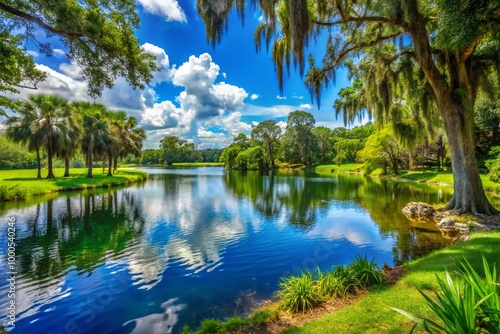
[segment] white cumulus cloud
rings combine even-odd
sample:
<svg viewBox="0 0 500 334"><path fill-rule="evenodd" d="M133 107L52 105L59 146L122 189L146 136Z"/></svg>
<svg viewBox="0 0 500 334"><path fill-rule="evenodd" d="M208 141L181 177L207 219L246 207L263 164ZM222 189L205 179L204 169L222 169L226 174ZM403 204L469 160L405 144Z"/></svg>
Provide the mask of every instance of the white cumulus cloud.
<svg viewBox="0 0 500 334"><path fill-rule="evenodd" d="M186 22L186 16L184 12L180 6L177 0L138 0L144 9L144 11L154 15L158 15L162 17L167 21L173 21Z"/></svg>

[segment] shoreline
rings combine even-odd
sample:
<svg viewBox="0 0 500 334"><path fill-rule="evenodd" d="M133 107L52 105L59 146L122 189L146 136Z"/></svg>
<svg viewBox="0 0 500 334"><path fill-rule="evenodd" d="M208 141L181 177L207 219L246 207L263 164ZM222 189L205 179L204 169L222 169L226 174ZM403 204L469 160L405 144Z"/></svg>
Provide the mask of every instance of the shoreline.
<svg viewBox="0 0 500 334"><path fill-rule="evenodd" d="M73 191L124 186L146 181L149 178L147 173L139 170L119 168L115 174L111 176L102 173L102 168L94 168L93 172L94 174L93 178L86 178L87 168L75 168L70 170L70 177L57 176L61 173L62 168L55 168L56 178L48 180L44 178L40 179L35 179L32 175L36 175L36 170L0 170L0 202L12 202L27 199L31 197L61 192Z"/></svg>
<svg viewBox="0 0 500 334"><path fill-rule="evenodd" d="M419 317L433 317L424 299L417 290L422 290L428 294L438 287L436 280L436 276L444 277L445 271L452 272L456 269L456 261L466 258L478 271L482 266L481 256L485 255L491 266L500 256L500 251L495 247L500 241L500 230L485 232L473 232L470 239L456 243L407 262L399 267L404 274L392 284L384 284L380 286L373 286L346 299L331 299L310 311L292 314L278 309L279 301L268 302L259 307L249 316L245 318L234 317L224 321L208 319L201 323L197 329L184 328L182 334L223 333L284 334L353 333L409 332L415 323L391 308L395 307L408 311ZM500 263L496 263L497 270L500 270ZM211 327L211 331L205 331L206 327ZM417 331L421 330L421 326L417 326Z"/></svg>

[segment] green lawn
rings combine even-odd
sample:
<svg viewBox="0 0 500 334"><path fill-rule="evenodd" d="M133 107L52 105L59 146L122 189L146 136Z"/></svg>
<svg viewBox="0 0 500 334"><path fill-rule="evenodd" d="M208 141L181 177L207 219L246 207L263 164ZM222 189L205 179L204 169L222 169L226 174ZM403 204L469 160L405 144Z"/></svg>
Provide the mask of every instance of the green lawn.
<svg viewBox="0 0 500 334"><path fill-rule="evenodd" d="M62 177L64 170L63 168L57 168L53 170L56 178L51 180L44 179L36 179L37 169L19 170L0 170L0 201L21 199L31 195L44 194L60 191L92 188L107 187L127 184L147 179L147 173L136 170L119 169L115 175L106 177L107 169L103 175L102 168L93 168L93 178L86 178L87 172L87 168L74 168L70 169L70 177ZM46 177L47 171L42 169L42 177Z"/></svg>
<svg viewBox="0 0 500 334"><path fill-rule="evenodd" d="M302 327L291 328L281 332L285 334L352 333L408 333L415 323L404 316L392 310L391 307L402 309L420 317L430 317L429 310L423 298L416 289L432 289L437 287L436 283L435 274L443 275L446 268L450 273L456 268L454 260L464 257L481 273L482 267L482 258L483 254L491 265L496 262L497 271L500 270L500 251L498 245L500 241L500 232L490 232L488 233L474 233L469 241L455 244L414 261L406 264L408 271L405 276L392 287L382 287L373 289L356 303L311 322ZM422 328L418 328L417 332L423 332Z"/></svg>
<svg viewBox="0 0 500 334"><path fill-rule="evenodd" d="M359 163L354 163L350 164L344 164L340 165L332 164L320 165L315 168L315 172L322 173L344 172L356 172L363 173L364 175L365 172L363 168L363 164Z"/></svg>

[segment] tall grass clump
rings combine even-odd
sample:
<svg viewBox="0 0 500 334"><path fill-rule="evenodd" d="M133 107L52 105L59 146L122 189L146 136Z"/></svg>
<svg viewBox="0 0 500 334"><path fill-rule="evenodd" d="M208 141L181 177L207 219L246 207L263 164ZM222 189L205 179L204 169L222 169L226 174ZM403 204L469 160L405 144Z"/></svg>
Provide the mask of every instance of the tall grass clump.
<svg viewBox="0 0 500 334"><path fill-rule="evenodd" d="M280 299L279 303L282 309L294 312L298 312L308 310L313 308L329 298L343 298L351 294L355 294L357 290L376 284L382 284L382 275L379 267L372 261L358 255L353 259L351 264L346 266L342 265L335 266L331 271L322 272L318 269L313 273L305 272L299 276L293 275L287 278L283 279L275 296Z"/></svg>
<svg viewBox="0 0 500 334"><path fill-rule="evenodd" d="M279 285L279 289L275 296L280 299L280 305L284 310L294 312L301 312L312 309L324 301L324 298L320 292L317 282L313 278L313 273L304 273L299 276L293 275L282 280Z"/></svg>
<svg viewBox="0 0 500 334"><path fill-rule="evenodd" d="M352 262L349 266L355 274L357 279L362 287L366 287L374 285L381 285L383 281L382 275L380 269L377 264L375 264L373 258L370 262L366 256L362 257L358 253L355 257Z"/></svg>
<svg viewBox="0 0 500 334"><path fill-rule="evenodd" d="M453 279L447 270L444 278L435 275L439 287L433 298L419 290L430 308L440 321L439 323L427 318L421 319L405 311L395 308L394 310L417 322L411 331L420 323L428 333L454 333L458 334L481 333L500 333L500 295L495 266L492 271L483 255L484 278L477 273L466 259L458 263L459 270L457 278Z"/></svg>

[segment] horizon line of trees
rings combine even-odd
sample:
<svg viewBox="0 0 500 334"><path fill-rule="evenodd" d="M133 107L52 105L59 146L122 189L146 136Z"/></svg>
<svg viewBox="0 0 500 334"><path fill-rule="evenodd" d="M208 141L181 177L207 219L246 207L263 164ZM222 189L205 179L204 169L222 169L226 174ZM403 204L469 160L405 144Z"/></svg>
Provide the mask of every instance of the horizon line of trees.
<svg viewBox="0 0 500 334"><path fill-rule="evenodd" d="M119 160L130 154L134 156L140 156L146 135L145 131L137 126L137 120L123 111L110 111L103 104L79 101L70 103L65 99L55 95L35 94L17 103L17 108L13 109L15 115L8 117L6 121L6 137L13 142L23 144L29 152L34 152L37 166L37 179L41 179L42 158L47 158L47 180L55 177L53 170L55 157L63 160L65 169L64 177L70 176L71 159L79 154L83 154L86 168L88 168L87 177L91 178L95 159L108 160L108 176L113 175L117 168Z"/></svg>
<svg viewBox="0 0 500 334"><path fill-rule="evenodd" d="M316 126L313 114L300 110L289 113L285 132L280 128L274 120L267 120L260 123L253 129L250 137L240 134L234 138L232 143L222 151L219 161L224 163L227 169L261 169L274 168L277 163L303 164L307 166L334 163L338 165L349 163L364 163L369 173L378 168L382 169L384 174L391 173L396 175L402 170L424 169L435 167L439 170L451 169L451 162L446 133L439 123L429 125L427 135L416 134L417 130L409 119L401 121L407 125L402 129L390 124L385 125L369 123L349 129L342 127L332 129L322 126ZM477 111L474 125L477 140L475 150L478 161L483 170L489 170L490 179L496 182L500 181L500 100L491 102L481 98L477 105Z"/></svg>

